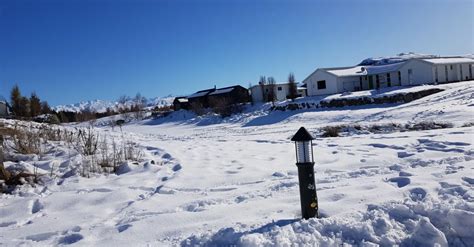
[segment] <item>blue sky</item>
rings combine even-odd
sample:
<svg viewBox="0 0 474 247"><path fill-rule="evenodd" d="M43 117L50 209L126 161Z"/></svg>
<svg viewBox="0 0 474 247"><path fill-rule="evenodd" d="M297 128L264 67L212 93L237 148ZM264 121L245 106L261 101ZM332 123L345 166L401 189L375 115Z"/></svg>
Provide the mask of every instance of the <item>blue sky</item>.
<svg viewBox="0 0 474 247"><path fill-rule="evenodd" d="M453 55L474 53L474 1L462 0L410 0L391 1L387 0L327 1L252 1L248 0L212 1L154 1L150 0L128 1L96 0L44 1L0 0L0 94L9 97L9 91L14 84L18 84L23 94L28 95L33 91L52 105L74 103L85 100L100 99L113 100L124 94L133 96L138 92L147 97L186 94L216 85L220 87L238 84L245 86L256 83L260 75L273 76L278 81L285 81L291 71L299 82L318 67L344 66L355 64L367 57L393 55L408 51L441 55Z"/></svg>

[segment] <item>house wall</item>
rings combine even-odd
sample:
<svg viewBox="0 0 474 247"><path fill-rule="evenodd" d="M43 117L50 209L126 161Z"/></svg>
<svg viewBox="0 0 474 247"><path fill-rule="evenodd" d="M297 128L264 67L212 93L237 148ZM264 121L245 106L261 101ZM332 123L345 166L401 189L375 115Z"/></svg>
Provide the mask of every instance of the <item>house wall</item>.
<svg viewBox="0 0 474 247"><path fill-rule="evenodd" d="M262 87L259 85L258 85L250 88L251 95L252 101L253 102L263 102L263 98Z"/></svg>
<svg viewBox="0 0 474 247"><path fill-rule="evenodd" d="M418 60L410 60L399 69L400 73L401 71L402 86L409 85L417 85L429 83L434 83L435 81L433 74L433 68L434 66L428 63ZM407 74L410 69L413 71L411 77Z"/></svg>
<svg viewBox="0 0 474 247"><path fill-rule="evenodd" d="M0 117L4 117L8 116L8 114L7 105L5 103L1 102L0 103Z"/></svg>
<svg viewBox="0 0 474 247"><path fill-rule="evenodd" d="M350 77L339 77L337 80L338 84L338 88L340 91L341 92L356 91L357 90L355 89L360 87L360 81L359 76L352 76Z"/></svg>
<svg viewBox="0 0 474 247"><path fill-rule="evenodd" d="M275 84L274 92L276 96L276 100L278 101L282 101L286 100L288 95L289 95L289 85L287 84L277 84L276 86Z"/></svg>
<svg viewBox="0 0 474 247"><path fill-rule="evenodd" d="M288 95L289 95L289 84L275 84L274 87L274 94L277 102L278 101L282 101L286 100ZM262 102L264 101L263 97L262 88L259 84L250 88L252 102ZM263 89L266 90L271 90L271 85L266 84Z"/></svg>
<svg viewBox="0 0 474 247"><path fill-rule="evenodd" d="M334 94L339 92L338 89L337 78L336 76L326 72L322 70L317 70L317 71L304 80L305 81L302 82L307 84L307 92L308 96L312 96L330 94ZM317 86L317 82L321 80L325 80L326 82L326 89L318 89Z"/></svg>
<svg viewBox="0 0 474 247"><path fill-rule="evenodd" d="M474 79L473 77L474 75L474 71L472 71L473 75L471 76L469 72L469 67L473 65L471 64L460 64L460 69L462 65L462 78L460 77L462 81Z"/></svg>

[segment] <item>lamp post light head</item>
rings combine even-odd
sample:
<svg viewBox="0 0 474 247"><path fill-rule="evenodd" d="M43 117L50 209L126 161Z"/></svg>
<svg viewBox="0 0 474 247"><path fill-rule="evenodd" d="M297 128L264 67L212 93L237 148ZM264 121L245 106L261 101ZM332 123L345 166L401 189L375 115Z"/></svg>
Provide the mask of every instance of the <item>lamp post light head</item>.
<svg viewBox="0 0 474 247"><path fill-rule="evenodd" d="M297 163L300 164L305 163L309 163L314 164L314 159L312 145L312 140L315 140L314 139L308 131L303 127L302 126L290 140L295 142L296 158Z"/></svg>

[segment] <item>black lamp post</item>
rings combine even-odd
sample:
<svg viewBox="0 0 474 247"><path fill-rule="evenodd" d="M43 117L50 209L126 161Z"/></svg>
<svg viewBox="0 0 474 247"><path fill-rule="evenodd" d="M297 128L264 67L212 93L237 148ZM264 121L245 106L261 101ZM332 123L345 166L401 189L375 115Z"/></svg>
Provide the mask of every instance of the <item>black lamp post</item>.
<svg viewBox="0 0 474 247"><path fill-rule="evenodd" d="M302 126L290 140L295 142L296 156L296 164L298 168L298 172L300 193L301 207L302 213L302 217L306 219L314 217L318 217L318 203L314 175L314 160L312 146L312 140L314 139L308 131Z"/></svg>

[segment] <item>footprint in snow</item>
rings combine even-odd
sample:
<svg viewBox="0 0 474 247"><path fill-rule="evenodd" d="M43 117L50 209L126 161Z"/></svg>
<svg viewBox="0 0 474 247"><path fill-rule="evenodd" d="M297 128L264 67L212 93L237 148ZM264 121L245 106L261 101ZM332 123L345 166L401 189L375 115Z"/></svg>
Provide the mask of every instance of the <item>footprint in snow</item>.
<svg viewBox="0 0 474 247"><path fill-rule="evenodd" d="M165 159L170 159L173 157L168 153L166 153L162 155L162 158Z"/></svg>
<svg viewBox="0 0 474 247"><path fill-rule="evenodd" d="M414 155L413 153L403 152L398 152L397 154L398 158L406 158Z"/></svg>
<svg viewBox="0 0 474 247"><path fill-rule="evenodd" d="M413 201L417 201L422 200L426 197L427 191L425 189L418 187L416 188L410 189L410 197Z"/></svg>
<svg viewBox="0 0 474 247"><path fill-rule="evenodd" d="M37 199L32 203L31 208L31 213L34 214L35 214L39 212L44 208L43 204L38 200L40 199Z"/></svg>
<svg viewBox="0 0 474 247"><path fill-rule="evenodd" d="M462 177L462 181L463 180L469 184L472 185L474 185L474 178L464 177Z"/></svg>
<svg viewBox="0 0 474 247"><path fill-rule="evenodd" d="M178 164L176 165L171 169L175 172L176 172L182 169L182 166L180 164Z"/></svg>
<svg viewBox="0 0 474 247"><path fill-rule="evenodd" d="M39 242L47 240L53 236L57 234L57 232L44 232L46 233L42 233L26 236L25 239L37 242Z"/></svg>
<svg viewBox="0 0 474 247"><path fill-rule="evenodd" d="M393 177L395 178L391 178L387 181L396 183L399 188L405 187L406 186L411 183L411 182L410 178L406 177Z"/></svg>
<svg viewBox="0 0 474 247"><path fill-rule="evenodd" d="M73 234L66 235L59 239L58 244L63 245L67 245L72 244L78 242L84 238L83 235L77 233L73 233Z"/></svg>
<svg viewBox="0 0 474 247"><path fill-rule="evenodd" d="M131 224L124 224L126 225L121 225L117 227L117 231L120 233L126 230L132 226Z"/></svg>

